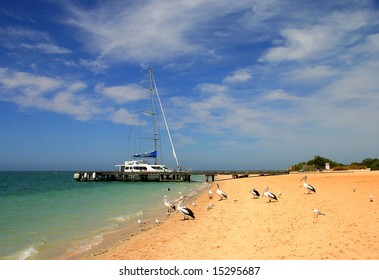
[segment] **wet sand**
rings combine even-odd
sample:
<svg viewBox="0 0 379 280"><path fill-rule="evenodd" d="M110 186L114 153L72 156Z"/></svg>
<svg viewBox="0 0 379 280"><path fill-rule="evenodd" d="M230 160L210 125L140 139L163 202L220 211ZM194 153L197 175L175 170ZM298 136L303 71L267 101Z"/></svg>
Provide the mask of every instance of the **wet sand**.
<svg viewBox="0 0 379 280"><path fill-rule="evenodd" d="M107 248L83 257L83 259L118 260L280 260L364 260L379 259L379 171L355 172L301 173L273 176L262 176L234 179L227 177L217 177L215 182L212 182L213 199L209 200L206 189L196 200L196 206L192 206L192 200L187 200L183 203L194 211L196 219L183 220L182 214L175 212L157 226L150 224L144 225L140 233L129 236ZM265 185L269 187L271 192L278 196L278 202L270 202L262 196ZM316 193L309 194L299 181L306 174L309 182L316 189ZM216 193L216 183L228 194L228 199L219 201ZM249 192L254 186L262 195L256 200ZM316 208L326 214L317 218L311 209ZM207 211L206 204L214 203L213 209ZM374 197L371 203L369 197L370 193ZM166 210L162 205L162 212Z"/></svg>

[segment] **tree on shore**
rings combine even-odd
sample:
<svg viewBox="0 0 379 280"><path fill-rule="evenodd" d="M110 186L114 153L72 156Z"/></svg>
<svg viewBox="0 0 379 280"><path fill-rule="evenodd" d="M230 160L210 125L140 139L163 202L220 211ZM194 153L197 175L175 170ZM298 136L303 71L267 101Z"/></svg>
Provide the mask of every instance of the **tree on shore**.
<svg viewBox="0 0 379 280"><path fill-rule="evenodd" d="M334 170L360 169L370 168L372 170L379 170L379 159L375 158L374 159L370 158L367 158L363 160L359 163L360 162L354 162L348 165L342 164L344 163L339 163L328 158L317 155L315 155L313 159L309 160L306 162L301 162L292 166L292 170L297 171L303 170L304 166L312 166L312 169L317 170L324 170L326 165L324 164L329 163L330 168Z"/></svg>

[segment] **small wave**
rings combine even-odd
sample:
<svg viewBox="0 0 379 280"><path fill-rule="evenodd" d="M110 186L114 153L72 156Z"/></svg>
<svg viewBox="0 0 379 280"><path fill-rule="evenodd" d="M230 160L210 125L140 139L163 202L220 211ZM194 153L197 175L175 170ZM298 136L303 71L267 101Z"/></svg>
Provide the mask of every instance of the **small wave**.
<svg viewBox="0 0 379 280"><path fill-rule="evenodd" d="M80 241L75 244L74 247L68 248L67 251L68 253L72 253L79 254L85 252L89 250L93 247L100 244L103 240L103 234L98 234L89 239Z"/></svg>
<svg viewBox="0 0 379 280"><path fill-rule="evenodd" d="M118 222L124 222L130 220L130 216L129 215L125 216L119 216L111 219Z"/></svg>
<svg viewBox="0 0 379 280"><path fill-rule="evenodd" d="M25 250L24 250L17 254L17 258L15 259L21 260L25 260L29 258L38 254L40 252L34 247L32 246L30 247Z"/></svg>
<svg viewBox="0 0 379 280"><path fill-rule="evenodd" d="M145 213L141 210L138 211L138 212L126 215L122 215L112 218L112 220L119 222L125 222L130 220L136 217L142 216Z"/></svg>

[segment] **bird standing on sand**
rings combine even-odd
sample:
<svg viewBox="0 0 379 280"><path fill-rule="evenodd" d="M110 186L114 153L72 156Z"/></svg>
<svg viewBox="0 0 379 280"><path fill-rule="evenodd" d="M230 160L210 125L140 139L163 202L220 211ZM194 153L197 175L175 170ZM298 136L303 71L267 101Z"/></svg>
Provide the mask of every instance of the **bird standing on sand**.
<svg viewBox="0 0 379 280"><path fill-rule="evenodd" d="M210 188L211 188L212 185L210 184L208 184L208 198L211 199L213 198L213 193Z"/></svg>
<svg viewBox="0 0 379 280"><path fill-rule="evenodd" d="M182 196L178 199L179 203L177 207L177 210L184 216L183 220L185 220L189 217L192 217L190 218L195 219L195 216L192 210L183 205L183 206L181 205L184 200L186 197L187 196Z"/></svg>
<svg viewBox="0 0 379 280"><path fill-rule="evenodd" d="M270 200L267 202L271 202L272 199L278 201L278 200L275 194L269 191L269 188L266 186L264 190L264 191L263 195L265 196Z"/></svg>
<svg viewBox="0 0 379 280"><path fill-rule="evenodd" d="M227 194L219 188L219 184L217 182L217 190L216 192L219 197L220 197L219 201L225 199L227 199Z"/></svg>
<svg viewBox="0 0 379 280"><path fill-rule="evenodd" d="M316 192L315 188L306 182L307 181L307 177L306 175L298 182L300 182L304 180L303 184L304 188L308 190L308 194L312 193L310 192L316 193ZM300 184L299 188L301 186Z"/></svg>
<svg viewBox="0 0 379 280"><path fill-rule="evenodd" d="M315 208L314 207L313 211L315 214L317 218L319 215L325 215L325 214Z"/></svg>
<svg viewBox="0 0 379 280"><path fill-rule="evenodd" d="M179 200L173 201L175 202L171 202L167 201L167 197L168 196L164 195L164 197L163 201L166 208L167 206L168 212L174 211L176 208L175 203Z"/></svg>
<svg viewBox="0 0 379 280"><path fill-rule="evenodd" d="M260 197L260 193L254 188L251 190L250 191L251 195L252 194L254 199L259 198Z"/></svg>
<svg viewBox="0 0 379 280"><path fill-rule="evenodd" d="M371 193L369 196L370 202L373 202L373 195Z"/></svg>
<svg viewBox="0 0 379 280"><path fill-rule="evenodd" d="M139 219L138 218L137 223L138 223L140 227L145 224L147 223L143 222Z"/></svg>
<svg viewBox="0 0 379 280"><path fill-rule="evenodd" d="M205 207L208 212L211 208L212 210L215 205L210 203L211 204L206 205L206 207Z"/></svg>

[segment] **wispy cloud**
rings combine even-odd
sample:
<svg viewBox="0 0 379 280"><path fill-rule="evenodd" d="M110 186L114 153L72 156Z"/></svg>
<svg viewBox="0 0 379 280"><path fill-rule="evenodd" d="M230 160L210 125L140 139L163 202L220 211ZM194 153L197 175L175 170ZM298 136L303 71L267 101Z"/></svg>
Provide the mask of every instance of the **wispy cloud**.
<svg viewBox="0 0 379 280"><path fill-rule="evenodd" d="M4 28L0 29L0 38L2 39L0 44L9 49L19 49L28 51L32 51L41 52L47 54L68 54L72 52L68 49L55 44L51 36L46 32L39 31L18 26L9 26Z"/></svg>
<svg viewBox="0 0 379 280"><path fill-rule="evenodd" d="M83 41L89 50L93 50L101 57L114 58L139 62L160 62L185 55L198 55L207 53L207 45L199 38L206 38L210 27L218 22L216 21L225 16L250 7L250 2L245 0L236 2L209 0L211 1L159 1L129 2L127 6L123 1L108 3L106 9L102 3L90 10L81 7L70 3L62 2L69 15L65 22L80 29L86 34ZM208 28L202 28L208 24Z"/></svg>

